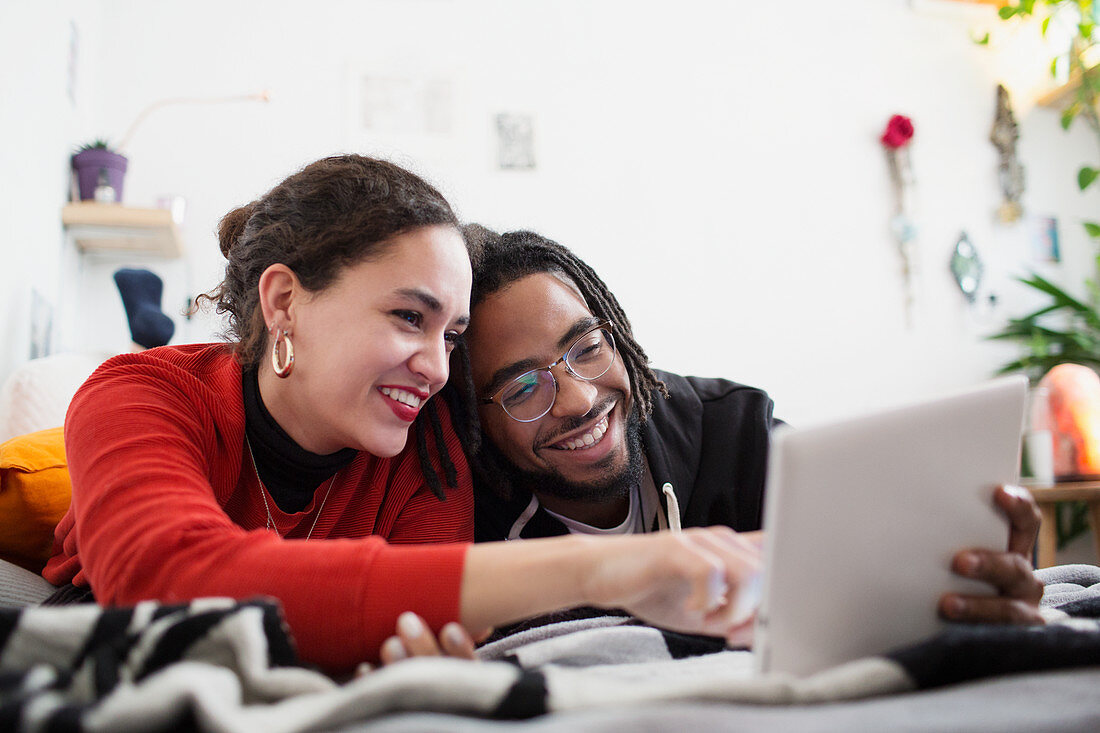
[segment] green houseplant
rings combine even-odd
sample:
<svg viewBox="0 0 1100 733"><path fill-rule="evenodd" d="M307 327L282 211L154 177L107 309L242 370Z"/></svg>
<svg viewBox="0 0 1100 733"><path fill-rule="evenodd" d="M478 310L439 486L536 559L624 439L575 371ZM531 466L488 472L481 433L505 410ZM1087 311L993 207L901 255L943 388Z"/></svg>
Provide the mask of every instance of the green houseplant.
<svg viewBox="0 0 1100 733"><path fill-rule="evenodd" d="M1069 30L1067 45L1063 52L1050 60L1050 75L1056 78L1064 71L1068 79L1065 87L1069 93L1061 96L1061 125L1067 131L1076 119L1083 119L1100 145L1100 48L1097 20L1100 15L1100 5L1091 0L1014 0L998 10L1001 19L1025 19L1042 14L1040 32L1045 38L1053 25ZM1084 164L1077 172L1078 187L1083 191L1094 185L1100 177L1100 168ZM1100 223L1084 222L1087 232L1094 240L1100 237ZM1096 263L1100 266L1100 252Z"/></svg>
<svg viewBox="0 0 1100 733"><path fill-rule="evenodd" d="M1024 354L1000 368L999 373L1023 371L1034 384L1053 366L1066 362L1085 364L1095 369L1100 369L1100 312L1096 307L1095 280L1087 281L1093 293L1090 303L1076 298L1045 278L1033 273L1028 278L1020 278L1020 282L1046 295L1050 302L1023 317L1011 318L1003 329L988 338L1018 341L1024 348Z"/></svg>
<svg viewBox="0 0 1100 733"><path fill-rule="evenodd" d="M1033 273L1027 278L1021 278L1020 282L1045 294L1049 300L1046 305L1022 317L1012 318L1002 330L988 338L1017 341L1024 347L1022 356L1000 367L999 373L1024 371L1033 385L1055 365L1069 362L1081 364L1100 370L1100 313L1097 308L1097 288L1095 279L1087 279L1091 303L1075 298L1045 278ZM1058 505L1056 533L1058 549L1089 530L1089 505L1085 502L1065 502Z"/></svg>
<svg viewBox="0 0 1100 733"><path fill-rule="evenodd" d="M1067 361L1100 369L1100 288L1095 275L1085 279L1086 298L1082 300L1071 295L1064 289L1035 273L1019 281L1044 296L1045 304L1024 316L1010 319L1006 327L989 338L1016 341L1023 347L1023 355L1000 368L999 373L1023 371L1034 384L1053 366ZM1097 42L1099 5L1090 0L1012 0L998 10L1003 20L1040 18L1040 33L1047 38L1052 26L1068 30L1068 40L1063 52L1050 61L1050 74L1056 78L1063 72L1068 80L1065 87L1068 93L1061 95L1061 124L1066 131L1079 119L1087 125L1100 147L1100 56ZM1088 506L1081 501L1060 506L1057 531L1059 548L1088 529ZM1085 164L1077 170L1077 183L1081 192L1100 183L1100 165ZM1095 245L1100 236L1100 224L1088 220L1082 224ZM1100 271L1100 252L1098 248L1095 271Z"/></svg>
<svg viewBox="0 0 1100 733"><path fill-rule="evenodd" d="M160 99L150 104L141 111L116 145L109 144L105 139L99 138L79 147L72 157L72 167L78 179L79 199L84 200L95 200L95 191L101 180L114 189L114 201L122 201L122 187L129 160L120 151L127 149L127 144L136 130L151 112L166 106L177 105L210 104L249 101L269 102L270 94L266 90L259 93L221 97L189 97Z"/></svg>
<svg viewBox="0 0 1100 733"><path fill-rule="evenodd" d="M1033 273L1019 281L1043 295L1046 301L1042 307L1022 317L1010 319L1007 325L990 338L1016 341L1024 347L1023 356L1003 366L999 372L1024 371L1034 383L1055 364L1070 361L1100 369L1100 289L1095 276L1085 279L1086 299L1077 298L1047 279ZM1067 48L1050 62L1050 73L1056 77L1063 68L1067 73L1069 94L1062 96L1061 123L1066 130L1078 119L1082 119L1095 136L1100 152L1100 56L1097 41L1097 17L1100 7L1091 0L1014 0L999 9L1000 17L1006 20L1042 16L1040 31L1046 37L1053 24L1070 29ZM1078 186L1082 191L1099 184L1100 168L1084 164L1077 172ZM1100 236L1100 224L1084 221L1083 226L1095 243ZM1097 267L1100 271L1100 249L1097 250Z"/></svg>

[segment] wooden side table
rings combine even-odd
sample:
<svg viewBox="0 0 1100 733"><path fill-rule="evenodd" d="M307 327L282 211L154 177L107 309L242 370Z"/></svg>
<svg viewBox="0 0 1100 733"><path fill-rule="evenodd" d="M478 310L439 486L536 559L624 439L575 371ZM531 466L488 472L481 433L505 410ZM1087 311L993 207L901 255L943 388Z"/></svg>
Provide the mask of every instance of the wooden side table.
<svg viewBox="0 0 1100 733"><path fill-rule="evenodd" d="M1066 501L1085 501L1089 506L1089 517L1094 544L1099 559L1100 557L1100 481L1081 481L1077 482L1056 482L1052 484L1023 484L1031 493L1039 507L1042 516L1039 532L1037 554L1037 564L1040 569L1054 564L1057 547L1056 514L1056 503Z"/></svg>

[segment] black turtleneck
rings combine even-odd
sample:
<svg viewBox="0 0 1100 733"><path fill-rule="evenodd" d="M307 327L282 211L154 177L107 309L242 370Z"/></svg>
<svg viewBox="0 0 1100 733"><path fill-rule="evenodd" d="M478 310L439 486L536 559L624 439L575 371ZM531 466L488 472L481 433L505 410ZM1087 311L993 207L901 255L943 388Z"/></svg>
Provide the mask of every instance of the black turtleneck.
<svg viewBox="0 0 1100 733"><path fill-rule="evenodd" d="M273 418L263 403L258 384L258 369L254 367L242 373L242 390L245 416L246 454L250 445L260 480L280 510L288 514L302 511L310 502L317 488L353 460L356 454L354 449L346 448L327 455L313 453L300 447Z"/></svg>

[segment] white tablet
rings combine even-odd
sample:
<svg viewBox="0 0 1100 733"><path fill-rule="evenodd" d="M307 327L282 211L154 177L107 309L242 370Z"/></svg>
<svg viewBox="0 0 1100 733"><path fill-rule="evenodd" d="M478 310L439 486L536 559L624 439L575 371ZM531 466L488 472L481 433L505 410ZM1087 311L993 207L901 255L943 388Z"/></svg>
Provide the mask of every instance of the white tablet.
<svg viewBox="0 0 1100 733"><path fill-rule="evenodd" d="M953 554L966 547L1006 548L1007 521L991 502L994 486L1017 481L1027 382L1023 376L998 379L950 396L823 425L776 432L769 458L764 517L765 540L763 582L754 643L758 671L805 675L864 656L880 653L923 639L945 626L936 611L942 592L991 593L989 586L955 576L949 569Z"/></svg>

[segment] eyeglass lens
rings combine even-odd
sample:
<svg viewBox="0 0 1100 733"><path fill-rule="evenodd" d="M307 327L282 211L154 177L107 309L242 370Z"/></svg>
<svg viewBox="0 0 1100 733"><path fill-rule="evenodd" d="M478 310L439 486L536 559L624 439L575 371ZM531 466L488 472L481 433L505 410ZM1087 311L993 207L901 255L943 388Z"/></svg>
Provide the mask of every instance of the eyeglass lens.
<svg viewBox="0 0 1100 733"><path fill-rule="evenodd" d="M551 408L556 397L555 378L548 369L543 368L524 373L511 382L502 394L501 403L510 416L519 420L532 420L542 416ZM614 342L610 330L599 328L587 333L574 343L564 357L567 368L576 377L586 380L596 379L606 373L614 359Z"/></svg>

